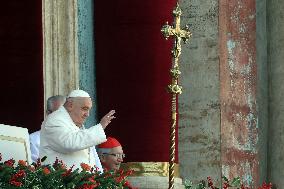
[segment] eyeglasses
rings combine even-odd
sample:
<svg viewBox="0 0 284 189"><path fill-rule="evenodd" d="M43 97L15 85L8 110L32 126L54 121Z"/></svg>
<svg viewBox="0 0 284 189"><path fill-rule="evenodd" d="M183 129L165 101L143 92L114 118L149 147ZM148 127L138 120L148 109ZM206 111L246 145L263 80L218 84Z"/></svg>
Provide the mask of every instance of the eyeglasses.
<svg viewBox="0 0 284 189"><path fill-rule="evenodd" d="M120 158L121 159L125 158L125 154L121 154L107 153L103 153L103 154L115 156L116 158Z"/></svg>

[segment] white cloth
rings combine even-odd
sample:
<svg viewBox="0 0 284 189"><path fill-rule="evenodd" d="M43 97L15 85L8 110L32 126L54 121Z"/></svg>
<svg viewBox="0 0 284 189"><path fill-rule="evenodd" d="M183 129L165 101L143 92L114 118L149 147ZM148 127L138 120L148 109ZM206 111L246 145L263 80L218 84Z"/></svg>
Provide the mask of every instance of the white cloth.
<svg viewBox="0 0 284 189"><path fill-rule="evenodd" d="M91 146L91 152L93 155L95 159L95 163L97 164L95 164L99 171L103 173L103 168L101 162L97 153L96 148L94 145L92 148Z"/></svg>
<svg viewBox="0 0 284 189"><path fill-rule="evenodd" d="M36 162L39 157L40 138L40 131L37 131L29 135L30 143L31 153L31 157L33 162ZM91 146L91 152L95 159L95 164L99 171L102 172L103 172L103 170L101 162L97 153L96 148L94 145L92 148Z"/></svg>
<svg viewBox="0 0 284 189"><path fill-rule="evenodd" d="M92 166L99 166L95 159L95 154L92 153L91 147L106 141L106 135L100 123L87 129L81 129L75 125L71 118L69 114L62 105L58 110L48 115L42 124L41 130L40 149L40 157L48 156L44 164L52 164L56 160L56 156L59 160L61 160L69 167L75 164L75 168L80 168L80 164L84 163L88 164Z"/></svg>
<svg viewBox="0 0 284 189"><path fill-rule="evenodd" d="M40 141L40 131L37 131L29 135L30 145L31 153L31 157L33 162L36 162L39 157L39 153Z"/></svg>

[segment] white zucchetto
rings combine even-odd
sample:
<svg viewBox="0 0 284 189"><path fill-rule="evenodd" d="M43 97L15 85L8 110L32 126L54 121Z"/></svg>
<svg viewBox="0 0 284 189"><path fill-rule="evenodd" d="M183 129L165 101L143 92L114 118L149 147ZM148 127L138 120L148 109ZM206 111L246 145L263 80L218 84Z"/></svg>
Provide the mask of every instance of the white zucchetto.
<svg viewBox="0 0 284 189"><path fill-rule="evenodd" d="M71 91L67 97L67 98L74 97L86 97L90 98L90 95L86 92L82 90L75 90Z"/></svg>

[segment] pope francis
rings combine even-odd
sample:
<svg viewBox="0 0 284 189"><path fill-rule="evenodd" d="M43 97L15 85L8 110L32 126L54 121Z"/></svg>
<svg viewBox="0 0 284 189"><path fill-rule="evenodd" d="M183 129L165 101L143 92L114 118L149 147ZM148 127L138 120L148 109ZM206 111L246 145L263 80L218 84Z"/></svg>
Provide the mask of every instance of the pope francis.
<svg viewBox="0 0 284 189"><path fill-rule="evenodd" d="M43 122L41 128L40 155L41 158L47 155L47 158L44 163L47 164L52 164L57 158L65 163L69 167L75 164L75 168L79 168L81 163L85 163L92 166L96 165L95 157L91 153L91 147L106 141L106 136L104 130L114 117L115 110L112 110L101 119L100 123L87 129L84 129L83 124L86 119L89 115L89 112L92 106L92 101L88 93L82 90L73 90L67 97L65 104L56 111L47 116Z"/></svg>

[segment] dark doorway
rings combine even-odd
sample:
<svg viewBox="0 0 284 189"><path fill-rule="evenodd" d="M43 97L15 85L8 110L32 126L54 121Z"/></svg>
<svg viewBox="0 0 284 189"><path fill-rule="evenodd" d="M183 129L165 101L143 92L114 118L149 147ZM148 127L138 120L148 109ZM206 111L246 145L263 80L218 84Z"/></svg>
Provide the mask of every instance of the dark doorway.
<svg viewBox="0 0 284 189"><path fill-rule="evenodd" d="M94 8L95 21L94 25L95 35L95 54L98 108L99 118L111 109L115 109L117 113L117 117L106 130L108 136L112 136L118 138L121 142L127 155L126 161L132 161L145 162L149 161L164 162L169 161L169 130L171 122L170 117L171 105L170 100L170 96L166 91L166 87L171 81L169 70L171 66L171 51L173 40L166 41L160 32L162 25L168 21L172 24L172 11L176 4L176 0L170 0L165 2L164 0L122 0L120 1L95 1Z"/></svg>
<svg viewBox="0 0 284 189"><path fill-rule="evenodd" d="M1 57L0 80L1 84L0 97L0 123L28 128L30 133L31 132L39 129L43 118L43 63L42 59L43 55L42 50L42 8L41 1L35 0L25 1L11 0L1 2L0 13L0 53Z"/></svg>

